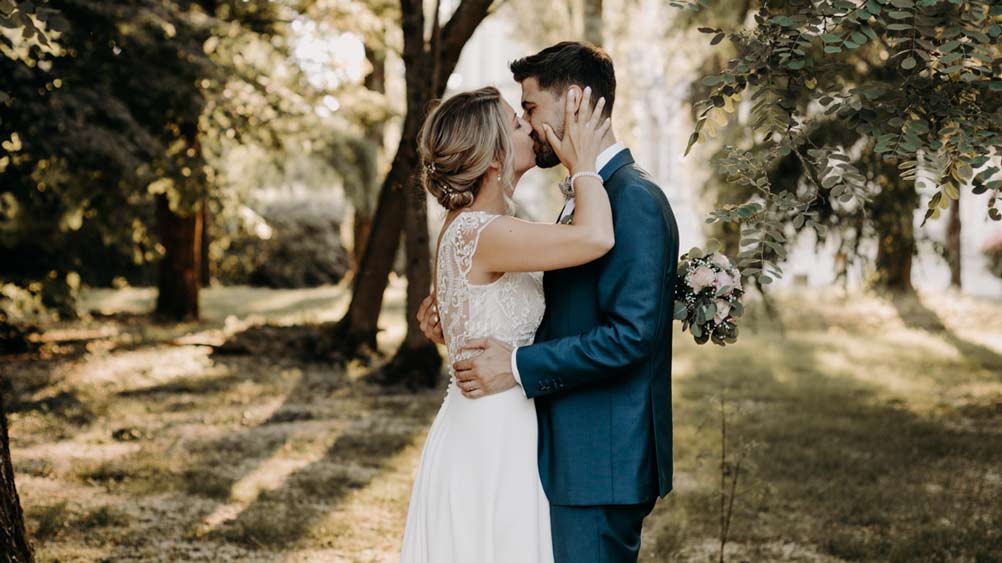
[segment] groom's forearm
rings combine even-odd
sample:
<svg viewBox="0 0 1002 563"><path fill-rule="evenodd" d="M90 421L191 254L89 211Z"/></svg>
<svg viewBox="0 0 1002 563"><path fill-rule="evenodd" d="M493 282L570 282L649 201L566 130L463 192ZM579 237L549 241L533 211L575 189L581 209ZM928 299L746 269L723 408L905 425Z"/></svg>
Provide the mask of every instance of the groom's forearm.
<svg viewBox="0 0 1002 563"><path fill-rule="evenodd" d="M616 324L602 326L581 335L570 336L516 349L512 372L517 369L521 374L520 383L526 396L531 398L569 390L617 376L622 370L649 357L657 345L657 326L644 327Z"/></svg>
<svg viewBox="0 0 1002 563"><path fill-rule="evenodd" d="M598 281L599 308L604 320L602 324L582 334L564 337L519 348L514 353L513 372L518 371L523 389L529 398L568 390L624 374L624 369L649 357L662 342L658 335L666 328L658 326L667 300L672 300L674 295L665 295L673 285L666 278L671 271L669 250L678 244L668 226L657 200L642 188L630 190L617 204L616 245L603 265Z"/></svg>

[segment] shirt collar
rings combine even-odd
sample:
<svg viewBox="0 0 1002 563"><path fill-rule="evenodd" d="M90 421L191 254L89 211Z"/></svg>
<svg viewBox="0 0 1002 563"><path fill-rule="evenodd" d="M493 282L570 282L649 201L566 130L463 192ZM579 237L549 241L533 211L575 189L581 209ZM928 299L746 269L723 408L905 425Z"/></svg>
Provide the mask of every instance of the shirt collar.
<svg viewBox="0 0 1002 563"><path fill-rule="evenodd" d="M608 147L599 154L596 159L596 172L600 171L610 160L620 152L626 149L625 143L617 142Z"/></svg>

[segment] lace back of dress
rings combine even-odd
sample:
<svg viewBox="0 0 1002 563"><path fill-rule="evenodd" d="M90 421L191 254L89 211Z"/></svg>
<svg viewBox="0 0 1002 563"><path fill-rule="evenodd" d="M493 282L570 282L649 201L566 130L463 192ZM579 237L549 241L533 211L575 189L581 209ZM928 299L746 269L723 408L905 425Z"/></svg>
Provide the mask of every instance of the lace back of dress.
<svg viewBox="0 0 1002 563"><path fill-rule="evenodd" d="M459 214L447 227L441 241L437 259L436 276L437 301L443 332L447 345L449 360L449 371L452 375L451 363L474 354L459 355L459 351L472 333L471 305L476 296L476 286L470 282L467 276L472 267L473 259L482 230L494 219L499 216L480 211L467 211Z"/></svg>

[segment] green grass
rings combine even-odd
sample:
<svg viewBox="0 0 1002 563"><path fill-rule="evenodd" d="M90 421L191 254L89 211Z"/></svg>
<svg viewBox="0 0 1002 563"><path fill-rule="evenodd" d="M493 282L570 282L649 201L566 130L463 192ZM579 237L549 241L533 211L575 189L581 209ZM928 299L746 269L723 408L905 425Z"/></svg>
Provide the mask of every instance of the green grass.
<svg viewBox="0 0 1002 563"><path fill-rule="evenodd" d="M300 292L218 288L206 293L207 322L167 327L130 315L49 327L50 360L14 359L10 364L17 408L11 417L13 454L23 506L40 561L159 560L270 561L396 561L413 475L424 436L442 400L444 388L418 393L380 388L365 380L366 367L305 364L292 354L216 355L209 348L256 323L273 322L270 334L286 334L281 323L338 318L346 301L339 290ZM1002 302L945 294L890 301L827 292L779 294L780 320L768 319L759 303L751 303L736 346L698 346L676 326L673 354L675 490L659 503L645 524L642 562L719 561L721 400L728 420L729 475L740 460L726 561L880 562L1001 561L1002 551ZM388 351L402 334L400 286L390 289L381 342ZM136 292L91 294L86 302L105 311L137 306ZM304 328L292 326L287 335L293 340ZM89 345L63 345L64 338Z"/></svg>
<svg viewBox="0 0 1002 563"><path fill-rule="evenodd" d="M923 324L907 314L868 328L864 314L856 318L837 308L858 305L849 300L796 301L797 307L784 306L782 334L776 324L761 320L742 334L739 344L729 349L697 349L687 333L674 351L677 361L688 368L677 374L674 395L676 430L676 489L656 510L647 561L696 560L719 549L720 510L720 397L724 396L730 463L742 459L729 538L734 545L727 560L788 560L769 546L784 544L799 546L801 556L852 561L1002 561L1002 438L999 408L1002 398L1002 350L981 345L947 327L937 313L912 300L890 304L859 296L878 319L889 310L922 311ZM1002 317L983 329L1002 334ZM684 548L677 537L679 528L687 530Z"/></svg>

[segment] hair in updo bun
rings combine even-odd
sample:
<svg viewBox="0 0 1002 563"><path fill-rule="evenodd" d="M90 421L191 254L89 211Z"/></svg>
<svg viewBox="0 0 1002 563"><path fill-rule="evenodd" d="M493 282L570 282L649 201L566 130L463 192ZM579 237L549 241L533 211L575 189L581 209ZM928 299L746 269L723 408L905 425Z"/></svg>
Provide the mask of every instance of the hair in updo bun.
<svg viewBox="0 0 1002 563"><path fill-rule="evenodd" d="M510 147L510 136L500 93L494 86L459 93L438 104L426 118L419 135L419 151L422 161L422 178L424 187L445 209L454 210L470 206L476 197L492 162L500 160L503 186L510 186L513 175L513 156Z"/></svg>

